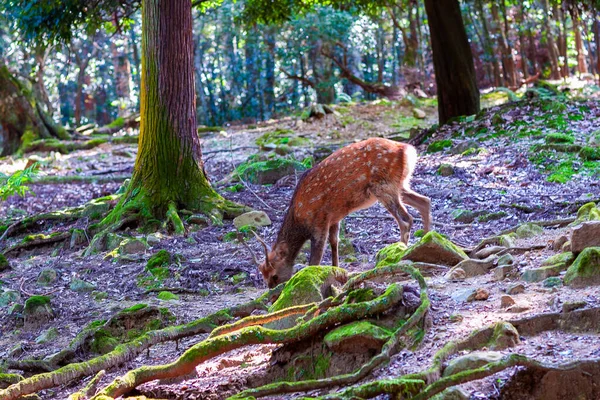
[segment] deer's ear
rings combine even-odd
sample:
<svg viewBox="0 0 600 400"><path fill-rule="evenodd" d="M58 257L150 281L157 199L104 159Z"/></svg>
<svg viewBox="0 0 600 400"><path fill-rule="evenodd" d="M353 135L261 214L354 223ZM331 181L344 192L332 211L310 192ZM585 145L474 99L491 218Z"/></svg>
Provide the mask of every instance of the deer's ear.
<svg viewBox="0 0 600 400"><path fill-rule="evenodd" d="M280 258L285 258L287 255L289 251L289 247L288 246L286 243L280 243L277 247L275 252L277 257Z"/></svg>

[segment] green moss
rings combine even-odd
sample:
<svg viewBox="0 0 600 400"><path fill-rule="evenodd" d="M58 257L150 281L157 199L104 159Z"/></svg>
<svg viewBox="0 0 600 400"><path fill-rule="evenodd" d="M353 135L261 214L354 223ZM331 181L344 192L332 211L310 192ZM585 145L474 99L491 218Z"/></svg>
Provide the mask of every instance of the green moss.
<svg viewBox="0 0 600 400"><path fill-rule="evenodd" d="M492 335L487 344L487 346L490 350L494 350L496 351L505 349L509 347L513 347L517 343L519 342L519 333L516 329L512 324L508 322L501 321L494 324L494 329Z"/></svg>
<svg viewBox="0 0 600 400"><path fill-rule="evenodd" d="M215 132L219 132L224 130L222 126L208 126L204 127L198 127L197 130L198 133Z"/></svg>
<svg viewBox="0 0 600 400"><path fill-rule="evenodd" d="M176 295L176 294L166 291L162 291L158 293L157 297L159 300L168 301L175 300L179 300L179 296Z"/></svg>
<svg viewBox="0 0 600 400"><path fill-rule="evenodd" d="M109 128L120 128L124 126L125 121L123 117L118 117L109 124L106 126Z"/></svg>
<svg viewBox="0 0 600 400"><path fill-rule="evenodd" d="M591 202L585 204L579 208L577 213L576 220L572 223L568 226L576 226L584 222L595 221L600 221L600 208L597 207L595 203Z"/></svg>
<svg viewBox="0 0 600 400"><path fill-rule="evenodd" d="M120 313L130 313L138 311L144 308L148 307L148 305L146 304L140 303L131 307L121 310Z"/></svg>
<svg viewBox="0 0 600 400"><path fill-rule="evenodd" d="M98 329L94 334L93 339L90 344L90 348L92 352L103 355L115 349L120 343L118 339L112 336L112 335L108 330L104 329Z"/></svg>
<svg viewBox="0 0 600 400"><path fill-rule="evenodd" d="M563 252L565 253L560 253L552 256L546 259L541 265L542 266L554 265L561 264L565 266L569 265L573 262L575 258L572 252Z"/></svg>
<svg viewBox="0 0 600 400"><path fill-rule="evenodd" d="M575 140L574 136L569 134L559 133L550 133L546 135L545 139L546 143L560 143L573 144Z"/></svg>
<svg viewBox="0 0 600 400"><path fill-rule="evenodd" d="M581 286L600 285L600 247L588 247L581 252L569 268L564 278L565 284L571 286Z"/></svg>
<svg viewBox="0 0 600 400"><path fill-rule="evenodd" d="M24 309L26 313L33 312L36 308L40 307L44 307L48 305L50 305L50 297L46 296L42 296L36 295L28 298L25 303L25 307Z"/></svg>
<svg viewBox="0 0 600 400"><path fill-rule="evenodd" d="M442 151L447 148L452 147L452 140L448 139L443 140L435 141L428 145L427 150L427 152L433 153L434 152L438 152Z"/></svg>
<svg viewBox="0 0 600 400"><path fill-rule="evenodd" d="M369 338L375 341L380 341L383 345L390 337L393 333L372 323L367 321L357 321L341 326L333 330L326 335L323 342L330 348L335 348L344 342L356 338Z"/></svg>
<svg viewBox="0 0 600 400"><path fill-rule="evenodd" d="M376 256L376 267L381 267L398 263L404 255L407 249L407 245L402 242L398 242L387 246L380 250L379 251Z"/></svg>
<svg viewBox="0 0 600 400"><path fill-rule="evenodd" d="M256 139L256 144L262 149L274 149L280 146L301 146L306 145L310 142L308 139L295 136L294 131L290 129L278 129L272 132L268 132Z"/></svg>
<svg viewBox="0 0 600 400"><path fill-rule="evenodd" d="M478 222L485 223L493 220L497 220L507 216L507 213L503 211L498 211L500 212L496 212L484 214L477 217Z"/></svg>
<svg viewBox="0 0 600 400"><path fill-rule="evenodd" d="M39 240L45 240L50 239L54 237L62 235L62 233L60 232L57 232L53 233L49 234L51 235L39 234L34 234L25 236L22 240L22 243L28 243Z"/></svg>
<svg viewBox="0 0 600 400"><path fill-rule="evenodd" d="M301 162L300 161L284 158L276 158L263 161L248 161L239 165L236 169L233 179L237 179L239 175L245 180L257 184L273 183L282 176L293 174L295 170L300 172L309 169L312 165L312 160L308 159Z"/></svg>
<svg viewBox="0 0 600 400"><path fill-rule="evenodd" d="M408 248L402 257L405 260L420 261L436 263L449 263L454 265L462 260L465 260L469 258L464 251L440 234L434 231L430 231L422 237L419 241ZM421 251L422 247L426 249L430 246L434 246L438 249L434 252L443 259L431 260L427 259L428 255L426 251ZM418 259L414 259L416 254L419 254ZM420 259L424 256L426 259ZM442 255L439 253L445 253Z"/></svg>
<svg viewBox="0 0 600 400"><path fill-rule="evenodd" d="M158 267L162 267L166 266L170 264L172 260L172 256L168 251L163 249L164 250L160 250L149 258L146 265L146 268L149 272Z"/></svg>
<svg viewBox="0 0 600 400"><path fill-rule="evenodd" d="M10 265L8 260L5 255L0 253L0 271L5 269L9 268Z"/></svg>
<svg viewBox="0 0 600 400"><path fill-rule="evenodd" d="M518 238L530 238L534 237L543 233L543 228L538 225L530 223L526 223L519 226L516 231L516 234Z"/></svg>
<svg viewBox="0 0 600 400"><path fill-rule="evenodd" d="M595 161L600 160L600 147L588 147L586 146L580 149L579 155L583 160L588 161Z"/></svg>
<svg viewBox="0 0 600 400"><path fill-rule="evenodd" d="M297 305L307 304L319 301L323 299L323 287L333 276L346 276L346 271L340 268L325 266L310 266L301 270L297 273L286 283L281 295L274 304L270 307L269 312L277 311Z"/></svg>

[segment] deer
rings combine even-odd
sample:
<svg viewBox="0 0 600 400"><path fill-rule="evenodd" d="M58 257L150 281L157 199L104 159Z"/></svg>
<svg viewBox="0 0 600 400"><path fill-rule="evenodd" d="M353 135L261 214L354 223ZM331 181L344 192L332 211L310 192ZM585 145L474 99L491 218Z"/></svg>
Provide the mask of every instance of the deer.
<svg viewBox="0 0 600 400"><path fill-rule="evenodd" d="M270 251L264 241L255 233L257 240L262 244L266 259L259 265L254 254L253 257L266 283L270 289L290 279L293 274L294 263L305 241L310 240L310 252L309 265L320 265L327 241L331 244L332 266L339 266L338 251L340 221L352 212L367 208L379 201L395 219L400 230L401 240L407 245L414 219L408 212L404 204L414 207L421 216L425 232L430 231L431 219L431 210L430 199L411 190L410 183L417 159L416 149L411 145L382 138L370 138L365 140L342 147L302 175L293 194L291 202L275 241Z"/></svg>

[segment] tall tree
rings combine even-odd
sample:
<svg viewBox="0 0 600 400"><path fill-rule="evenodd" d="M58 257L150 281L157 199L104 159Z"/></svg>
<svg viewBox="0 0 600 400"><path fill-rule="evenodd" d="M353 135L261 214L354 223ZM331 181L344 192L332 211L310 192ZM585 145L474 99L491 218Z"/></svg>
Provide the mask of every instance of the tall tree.
<svg viewBox="0 0 600 400"><path fill-rule="evenodd" d="M480 108L480 99L475 77L475 73L472 54L461 15L458 0L425 0L425 4L430 32L437 88L439 121L443 124L451 118L463 115L469 115L477 113Z"/></svg>

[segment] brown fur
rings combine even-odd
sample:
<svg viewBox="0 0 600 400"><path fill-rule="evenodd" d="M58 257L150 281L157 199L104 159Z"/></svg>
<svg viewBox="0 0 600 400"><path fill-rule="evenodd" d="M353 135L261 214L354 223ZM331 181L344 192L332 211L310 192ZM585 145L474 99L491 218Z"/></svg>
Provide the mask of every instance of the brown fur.
<svg viewBox="0 0 600 400"><path fill-rule="evenodd" d="M430 200L412 191L408 185L416 162L416 151L412 146L380 138L371 138L339 149L302 176L295 191L275 244L264 262L258 267L270 288L288 280L292 275L294 262L302 246L307 240L311 240L311 253L309 265L317 265L321 262L326 241L331 244L333 265L338 266L338 244L339 222L350 213L370 206L379 200L395 218L401 231L401 240L407 244L413 219L404 207L403 202L417 209L422 217L425 231L430 230Z"/></svg>

